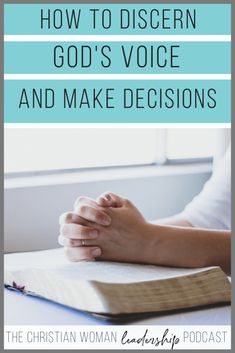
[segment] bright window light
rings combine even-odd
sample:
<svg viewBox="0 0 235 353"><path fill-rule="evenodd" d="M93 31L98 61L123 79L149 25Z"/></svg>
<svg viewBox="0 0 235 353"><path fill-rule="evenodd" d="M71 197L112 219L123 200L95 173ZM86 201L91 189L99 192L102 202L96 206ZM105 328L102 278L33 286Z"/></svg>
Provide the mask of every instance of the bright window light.
<svg viewBox="0 0 235 353"><path fill-rule="evenodd" d="M131 129L107 129L103 128L97 129L91 128L87 129L79 128L47 128L28 129L6 128L4 141L5 147L4 151L5 161L5 173L34 172L41 172L61 170L72 170L82 168L90 168L116 166L162 164L168 160L175 160L186 159L190 161L196 158L212 157L215 151L217 131L216 129L186 129L182 128L172 129Z"/></svg>
<svg viewBox="0 0 235 353"><path fill-rule="evenodd" d="M217 129L194 129L167 129L166 138L166 158L170 160L181 159L185 159L202 158L211 157L215 154L217 139Z"/></svg>
<svg viewBox="0 0 235 353"><path fill-rule="evenodd" d="M156 131L153 129L103 129L70 129L72 128L60 129L56 128L50 129L5 129L5 146L4 150L5 158L5 173L47 171L64 170L82 168L131 165L150 164L154 163L156 154Z"/></svg>

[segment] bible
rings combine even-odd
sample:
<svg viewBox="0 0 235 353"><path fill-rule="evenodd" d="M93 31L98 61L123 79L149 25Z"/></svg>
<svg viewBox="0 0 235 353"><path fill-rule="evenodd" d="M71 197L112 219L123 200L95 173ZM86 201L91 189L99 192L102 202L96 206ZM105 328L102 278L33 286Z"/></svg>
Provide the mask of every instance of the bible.
<svg viewBox="0 0 235 353"><path fill-rule="evenodd" d="M231 302L231 283L220 267L197 268L197 269L165 267L161 266L112 262L101 261L87 262L70 262L66 258L62 249L49 250L11 254L6 254L4 258L4 283L7 288L18 290L27 295L35 295L80 310L95 314L107 316L119 316L125 314L134 314L160 312L179 309L193 308L206 305Z"/></svg>

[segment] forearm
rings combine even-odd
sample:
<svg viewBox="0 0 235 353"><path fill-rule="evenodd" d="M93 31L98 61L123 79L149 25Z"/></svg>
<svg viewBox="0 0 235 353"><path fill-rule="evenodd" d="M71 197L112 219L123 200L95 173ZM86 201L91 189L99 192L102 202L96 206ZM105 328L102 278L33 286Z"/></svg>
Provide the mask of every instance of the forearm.
<svg viewBox="0 0 235 353"><path fill-rule="evenodd" d="M155 263L160 265L182 267L202 267L218 265L227 273L230 273L231 259L230 250L231 252L231 232L229 231L213 230L201 229L190 227L185 227L162 225L158 225L148 224L148 229L147 234L149 245L148 247L149 251L148 255L150 262Z"/></svg>

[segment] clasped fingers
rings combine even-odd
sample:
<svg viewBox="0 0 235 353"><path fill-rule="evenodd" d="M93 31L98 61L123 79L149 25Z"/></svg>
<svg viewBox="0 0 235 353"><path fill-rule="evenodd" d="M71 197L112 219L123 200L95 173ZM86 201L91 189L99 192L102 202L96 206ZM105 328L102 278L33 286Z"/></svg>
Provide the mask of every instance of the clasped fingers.
<svg viewBox="0 0 235 353"><path fill-rule="evenodd" d="M105 226L107 226L111 224L111 219L109 215L97 205L95 201L88 198L80 197L76 200L74 207L74 212L79 216L85 220Z"/></svg>
<svg viewBox="0 0 235 353"><path fill-rule="evenodd" d="M76 239L96 239L98 236L98 230L91 227L72 223L65 223L60 226L60 234L67 238Z"/></svg>

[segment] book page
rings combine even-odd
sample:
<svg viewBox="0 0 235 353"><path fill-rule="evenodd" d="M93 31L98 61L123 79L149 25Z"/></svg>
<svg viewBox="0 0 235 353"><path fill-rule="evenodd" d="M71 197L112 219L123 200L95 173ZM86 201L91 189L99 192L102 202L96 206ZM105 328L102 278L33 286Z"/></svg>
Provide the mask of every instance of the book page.
<svg viewBox="0 0 235 353"><path fill-rule="evenodd" d="M93 280L101 282L112 283L123 283L140 282L152 280L163 279L174 277L187 275L203 271L206 269L195 269L177 268L139 264L135 264L112 262L97 261L93 262L70 262L65 256L62 248L59 249L25 253L11 254L5 255L5 270L12 272L24 271L38 269L54 273L54 275L69 279L76 280L74 279L90 281Z"/></svg>

